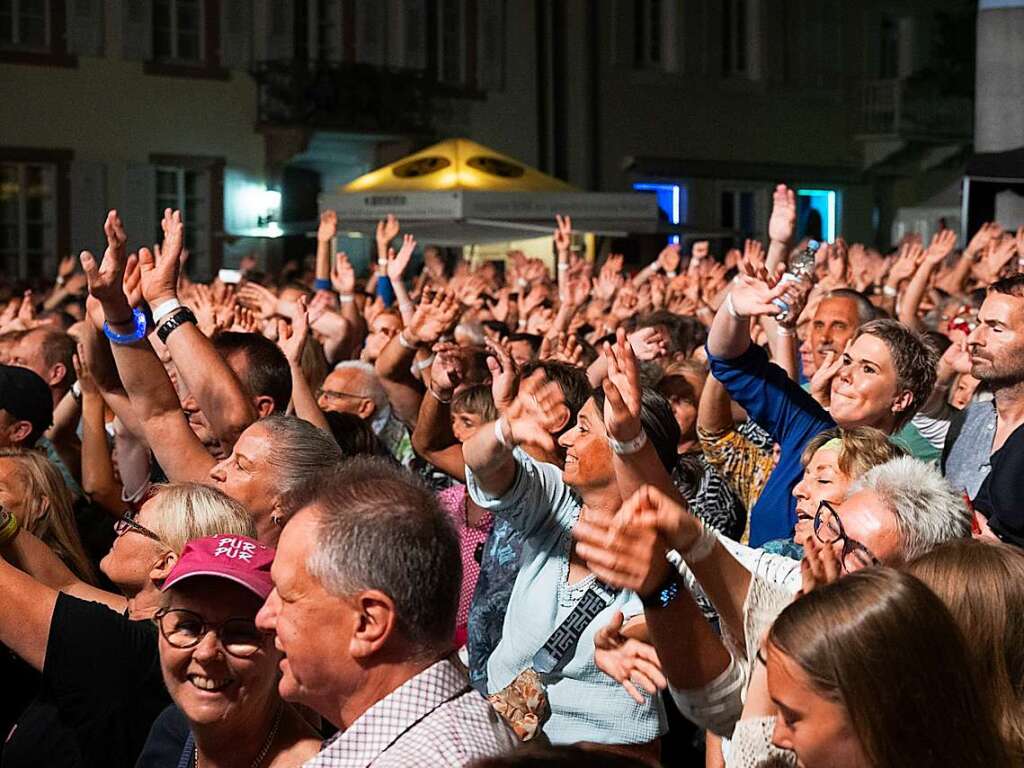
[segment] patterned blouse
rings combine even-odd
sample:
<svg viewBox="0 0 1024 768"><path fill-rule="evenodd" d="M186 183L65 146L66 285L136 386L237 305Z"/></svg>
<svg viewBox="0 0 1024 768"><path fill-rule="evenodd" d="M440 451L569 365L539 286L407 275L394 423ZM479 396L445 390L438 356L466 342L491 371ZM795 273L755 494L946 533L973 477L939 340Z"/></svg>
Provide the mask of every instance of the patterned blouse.
<svg viewBox="0 0 1024 768"><path fill-rule="evenodd" d="M459 647L465 643L469 611L480 572L480 565L484 544L492 528L493 516L489 511L482 510L483 515L476 525L468 525L466 505L467 498L466 485L456 484L436 494L440 506L447 513L453 524L459 540L462 569L462 581L456 623L456 640Z"/></svg>

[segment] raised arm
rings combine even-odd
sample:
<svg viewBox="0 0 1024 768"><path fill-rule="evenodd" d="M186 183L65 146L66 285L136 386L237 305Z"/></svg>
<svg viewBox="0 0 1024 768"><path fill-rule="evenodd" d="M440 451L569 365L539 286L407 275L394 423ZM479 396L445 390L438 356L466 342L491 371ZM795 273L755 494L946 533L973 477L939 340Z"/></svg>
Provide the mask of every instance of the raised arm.
<svg viewBox="0 0 1024 768"><path fill-rule="evenodd" d="M120 378L143 427L146 439L169 478L178 481L204 481L215 462L189 427L181 408L173 386L162 364L147 340L141 339L132 343L113 343L111 349ZM98 301L101 311L94 313L103 316L113 333L129 335L136 331L136 319L123 287L125 269L136 260L134 256L126 258L124 230L115 210L108 214L104 229L107 236L107 248L100 264L88 250L82 253L81 260L88 279L91 296Z"/></svg>
<svg viewBox="0 0 1024 768"><path fill-rule="evenodd" d="M773 275L779 264L786 264L788 252L794 235L797 215L795 193L784 184L778 184L773 194L773 207L769 222L769 235L770 241L765 266L768 272Z"/></svg>
<svg viewBox="0 0 1024 768"><path fill-rule="evenodd" d="M292 402L296 416L307 421L325 432L330 433L330 428L325 416L319 406L301 366L303 352L305 348L309 328L306 297L299 297L297 309L290 326L283 320L278 321L278 343L288 361L292 380Z"/></svg>
<svg viewBox="0 0 1024 768"><path fill-rule="evenodd" d="M329 290L331 286L332 253L337 229L337 213L332 210L326 210L321 213L317 234L317 245L315 269L316 290Z"/></svg>
<svg viewBox="0 0 1024 768"><path fill-rule="evenodd" d="M936 233L924 254L922 263L918 267L908 284L899 307L899 320L910 328L922 330L923 326L919 313L920 304L926 293L932 277L938 267L952 251L956 244L957 236L953 230L946 229Z"/></svg>
<svg viewBox="0 0 1024 768"><path fill-rule="evenodd" d="M412 235L406 234L403 239L403 244L397 253L391 248L387 248L387 260L386 271L394 291L403 323L406 327L411 324L414 312L414 307L404 283L404 275L416 246L416 241Z"/></svg>
<svg viewBox="0 0 1024 768"><path fill-rule="evenodd" d="M127 507L123 500L123 487L116 476L111 458L105 423L105 402L91 375L86 363L83 346L79 344L79 352L73 359L82 395L82 443L81 448L82 488L92 501L113 516L119 516Z"/></svg>
<svg viewBox="0 0 1024 768"><path fill-rule="evenodd" d="M209 423L212 432L229 453L240 433L258 418L253 403L232 370L195 323L185 322L168 335L166 344L180 376ZM184 239L184 227L180 212L166 209L161 223L164 233L163 247L152 252L144 248L138 253L143 296L156 314L180 304L177 293L178 280ZM170 313L160 324L172 318Z"/></svg>
<svg viewBox="0 0 1024 768"><path fill-rule="evenodd" d="M461 482L465 482L465 465L461 446L452 432L450 402L458 383L462 380L463 368L458 346L441 343L434 347L435 360L431 368L430 382L428 395L423 397L415 428L411 437L414 450L431 464Z"/></svg>

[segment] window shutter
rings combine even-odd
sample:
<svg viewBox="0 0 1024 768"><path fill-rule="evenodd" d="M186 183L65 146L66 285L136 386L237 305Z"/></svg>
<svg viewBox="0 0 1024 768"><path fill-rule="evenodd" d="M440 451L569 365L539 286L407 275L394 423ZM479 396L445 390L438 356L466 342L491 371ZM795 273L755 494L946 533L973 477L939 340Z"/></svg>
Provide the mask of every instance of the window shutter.
<svg viewBox="0 0 1024 768"><path fill-rule="evenodd" d="M256 49L256 59L261 60L292 60L294 56L294 21L293 4L276 0L256 0L255 6L261 32Z"/></svg>
<svg viewBox="0 0 1024 768"><path fill-rule="evenodd" d="M125 0L122 6L122 53L125 59L147 61L152 58L152 49L153 27L152 23L153 7L152 0Z"/></svg>
<svg viewBox="0 0 1024 768"><path fill-rule="evenodd" d="M87 56L99 56L103 54L105 42L104 3L100 0L72 0L68 5L67 34L68 53Z"/></svg>
<svg viewBox="0 0 1024 768"><path fill-rule="evenodd" d="M505 0L480 0L478 11L478 39L479 82L482 89L486 91L501 91L504 86L505 42Z"/></svg>
<svg viewBox="0 0 1024 768"><path fill-rule="evenodd" d="M385 61L386 43L386 6L379 0L356 0L356 61L363 63L377 65L383 65Z"/></svg>
<svg viewBox="0 0 1024 768"><path fill-rule="evenodd" d="M247 68L250 63L251 54L252 20L253 10L251 0L220 0L220 26L221 42L220 61L223 66L229 68Z"/></svg>
<svg viewBox="0 0 1024 768"><path fill-rule="evenodd" d="M70 165L70 232L72 253L76 255L83 250L89 250L98 258L106 246L102 226L107 211L106 198L106 167L104 163L75 160Z"/></svg>
<svg viewBox="0 0 1024 768"><path fill-rule="evenodd" d="M146 164L129 164L125 177L125 186L123 198L123 205L119 212L123 221L128 240L127 245L129 252L136 252L141 246L152 248L157 235L158 223L156 212L156 172L153 166Z"/></svg>

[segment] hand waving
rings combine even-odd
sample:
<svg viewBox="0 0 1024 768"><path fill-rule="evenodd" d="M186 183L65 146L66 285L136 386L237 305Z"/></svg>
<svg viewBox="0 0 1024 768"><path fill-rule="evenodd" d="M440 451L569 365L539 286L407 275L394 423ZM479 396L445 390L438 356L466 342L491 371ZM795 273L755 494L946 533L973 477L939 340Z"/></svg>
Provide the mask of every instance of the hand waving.
<svg viewBox="0 0 1024 768"><path fill-rule="evenodd" d="M131 323L132 312L122 288L127 259L125 251L126 237L122 223L116 210L110 210L103 227L108 243L102 260L98 265L94 256L88 251L82 251L80 258L88 282L90 294L101 303L107 321L113 324L125 325Z"/></svg>
<svg viewBox="0 0 1024 768"><path fill-rule="evenodd" d="M180 211L167 208L164 212L164 216L161 222L164 238L162 246L156 246L153 251L142 247L139 252L139 262L141 273L142 294L151 307L155 307L164 302L177 298L178 276L180 268L184 239L184 227Z"/></svg>
<svg viewBox="0 0 1024 768"><path fill-rule="evenodd" d="M388 248L388 257L386 271L388 277L392 282L401 281L407 268L417 244L416 240L412 235L406 234L403 239L403 243L397 255L393 249Z"/></svg>
<svg viewBox="0 0 1024 768"><path fill-rule="evenodd" d="M608 362L608 373L602 384L605 395L604 414L605 429L609 436L621 442L625 442L636 439L642 429L640 417L642 392L639 377L639 372L633 350L626 337L625 331L621 328L617 330L615 344L604 344L604 354Z"/></svg>
<svg viewBox="0 0 1024 768"><path fill-rule="evenodd" d="M784 184L777 185L773 194L773 207L769 222L769 236L772 241L787 243L792 239L794 233L797 215L797 210L795 193Z"/></svg>

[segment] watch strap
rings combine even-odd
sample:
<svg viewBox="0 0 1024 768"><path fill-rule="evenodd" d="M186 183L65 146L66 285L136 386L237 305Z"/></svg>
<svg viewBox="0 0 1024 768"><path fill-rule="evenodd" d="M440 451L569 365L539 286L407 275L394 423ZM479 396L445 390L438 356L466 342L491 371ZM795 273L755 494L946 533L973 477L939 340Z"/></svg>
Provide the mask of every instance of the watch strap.
<svg viewBox="0 0 1024 768"><path fill-rule="evenodd" d="M165 344L170 334L177 328L186 323L191 323L197 326L197 320L193 312L188 308L183 306L172 313L157 329L157 335L161 342Z"/></svg>

